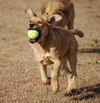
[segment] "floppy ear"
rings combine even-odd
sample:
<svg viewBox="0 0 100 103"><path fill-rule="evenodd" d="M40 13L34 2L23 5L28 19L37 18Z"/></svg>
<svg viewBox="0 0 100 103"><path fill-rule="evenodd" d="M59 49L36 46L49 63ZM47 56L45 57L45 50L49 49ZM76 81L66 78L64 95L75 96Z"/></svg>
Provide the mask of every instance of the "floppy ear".
<svg viewBox="0 0 100 103"><path fill-rule="evenodd" d="M25 14L26 13L31 17L33 17L37 15L29 8L25 10Z"/></svg>
<svg viewBox="0 0 100 103"><path fill-rule="evenodd" d="M62 20L62 16L57 14L55 14L50 18L51 19L47 21L51 24L52 24L56 23Z"/></svg>
<svg viewBox="0 0 100 103"><path fill-rule="evenodd" d="M41 6L41 13L44 14L45 12L45 10L47 6L47 2L45 3Z"/></svg>

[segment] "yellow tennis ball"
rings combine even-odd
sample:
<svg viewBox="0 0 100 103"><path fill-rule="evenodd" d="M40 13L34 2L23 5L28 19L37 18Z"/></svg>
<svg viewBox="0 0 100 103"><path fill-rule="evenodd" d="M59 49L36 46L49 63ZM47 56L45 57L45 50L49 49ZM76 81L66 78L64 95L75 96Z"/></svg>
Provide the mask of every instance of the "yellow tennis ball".
<svg viewBox="0 0 100 103"><path fill-rule="evenodd" d="M28 30L28 33L27 34L30 39L34 39L38 38L39 34L40 33L36 30Z"/></svg>

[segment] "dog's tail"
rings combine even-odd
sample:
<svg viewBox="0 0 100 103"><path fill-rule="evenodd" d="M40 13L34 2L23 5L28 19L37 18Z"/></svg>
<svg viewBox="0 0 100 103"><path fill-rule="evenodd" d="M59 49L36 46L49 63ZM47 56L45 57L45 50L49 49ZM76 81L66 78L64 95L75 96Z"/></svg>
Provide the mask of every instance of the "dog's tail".
<svg viewBox="0 0 100 103"><path fill-rule="evenodd" d="M72 35L77 35L81 38L82 37L84 37L84 33L81 31L77 29L71 29L73 30L69 30L74 34Z"/></svg>

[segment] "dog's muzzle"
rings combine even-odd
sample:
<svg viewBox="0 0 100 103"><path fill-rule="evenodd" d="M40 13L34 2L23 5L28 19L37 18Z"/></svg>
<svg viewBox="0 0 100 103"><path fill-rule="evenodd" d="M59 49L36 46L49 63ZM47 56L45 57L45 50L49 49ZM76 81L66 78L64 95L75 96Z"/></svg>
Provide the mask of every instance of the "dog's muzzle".
<svg viewBox="0 0 100 103"><path fill-rule="evenodd" d="M28 30L36 30L38 28L37 25L33 24L29 24L28 26Z"/></svg>

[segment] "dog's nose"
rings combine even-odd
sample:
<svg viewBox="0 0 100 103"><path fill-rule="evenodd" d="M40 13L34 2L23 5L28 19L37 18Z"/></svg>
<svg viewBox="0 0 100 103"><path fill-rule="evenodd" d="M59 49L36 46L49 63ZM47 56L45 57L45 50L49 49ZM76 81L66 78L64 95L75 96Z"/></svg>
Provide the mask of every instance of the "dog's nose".
<svg viewBox="0 0 100 103"><path fill-rule="evenodd" d="M30 20L29 19L28 28L29 29L36 29L37 27L37 25L32 22L34 21Z"/></svg>
<svg viewBox="0 0 100 103"><path fill-rule="evenodd" d="M31 29L34 25L35 24L29 24L29 25Z"/></svg>
<svg viewBox="0 0 100 103"><path fill-rule="evenodd" d="M35 24L31 24L30 22L29 27L29 29L37 29L37 25Z"/></svg>

